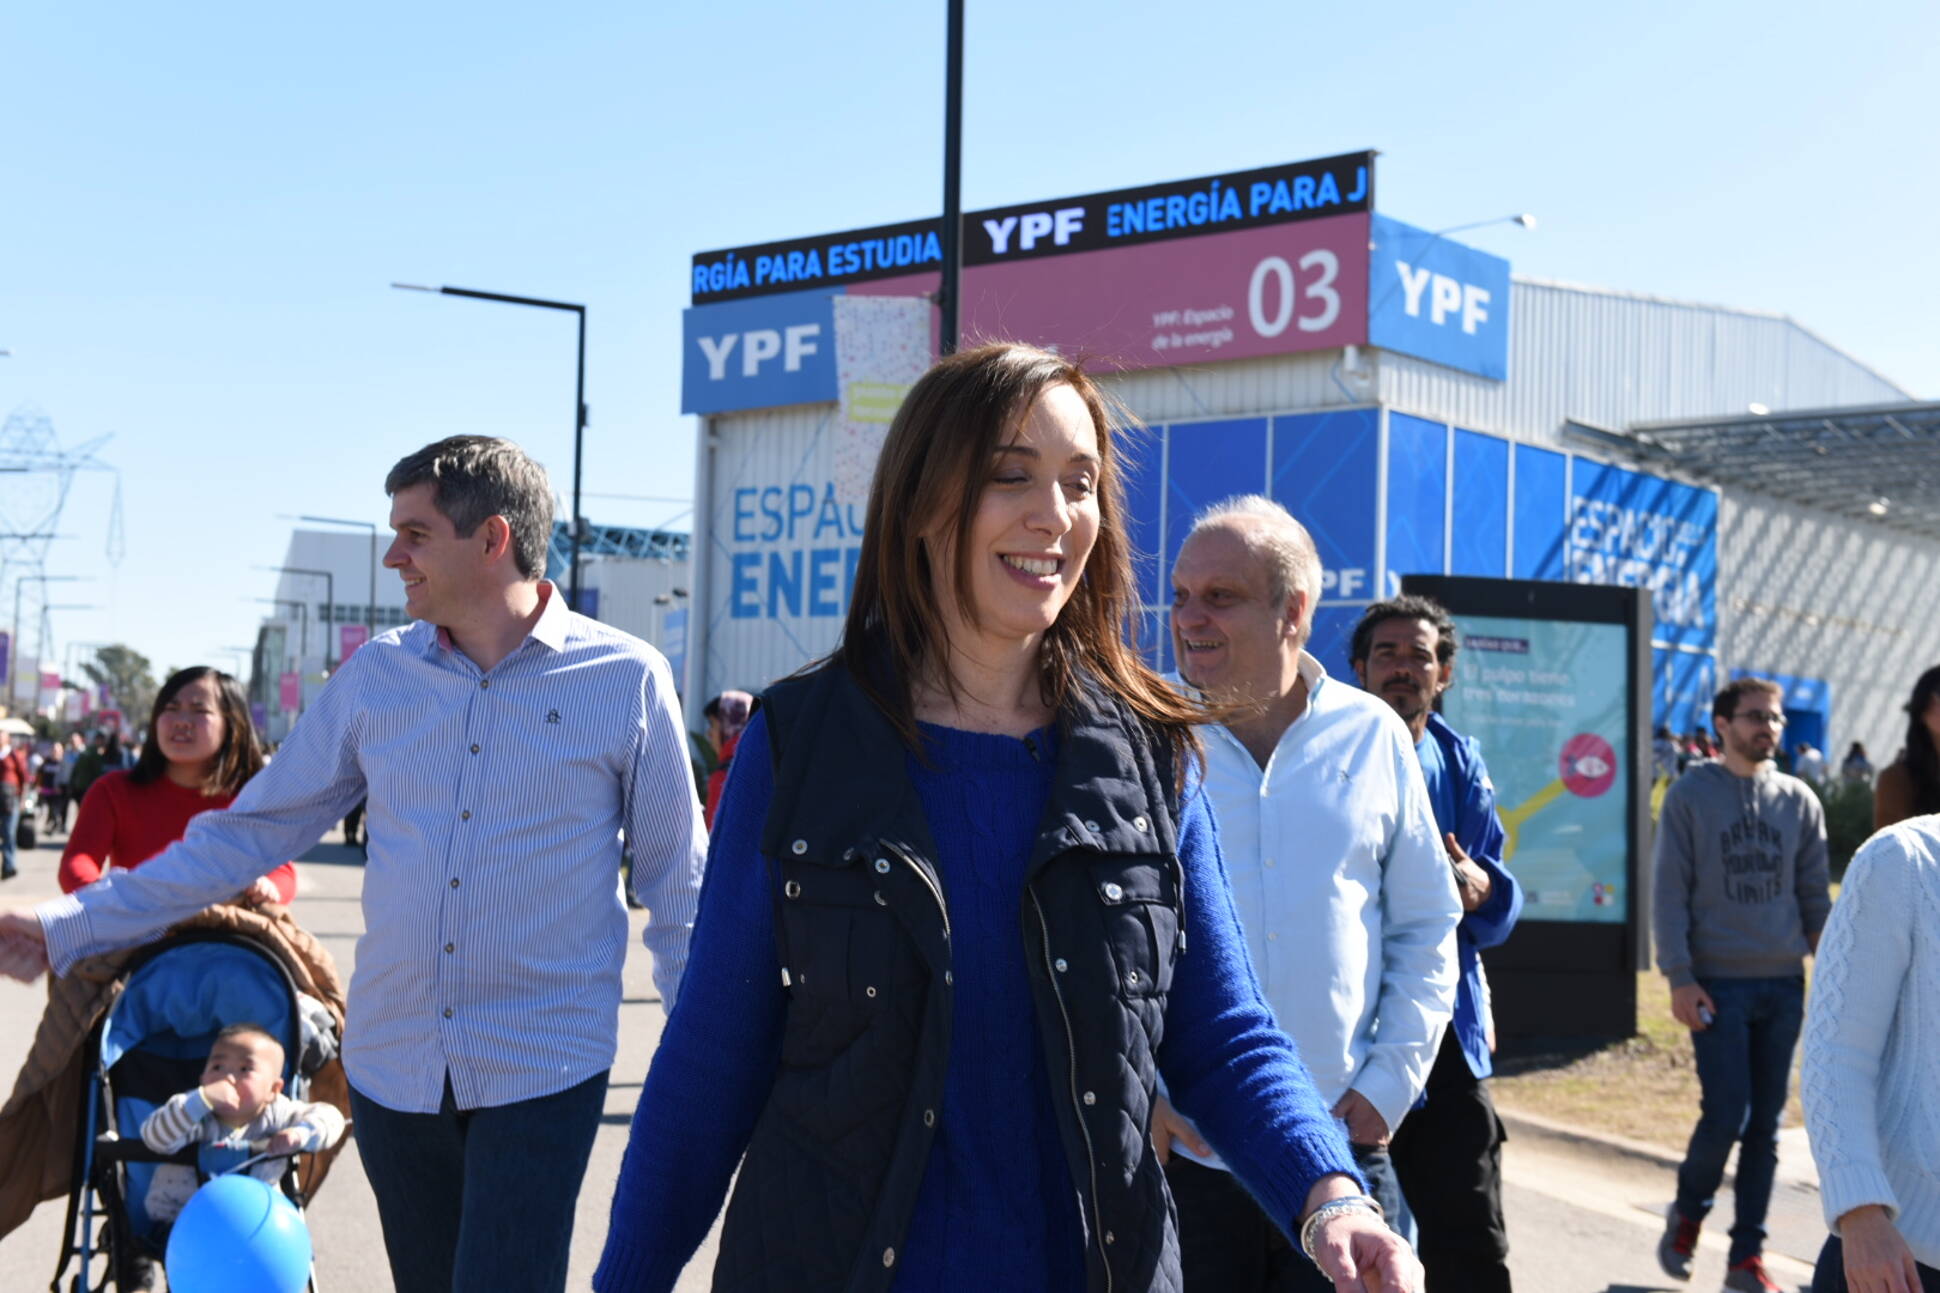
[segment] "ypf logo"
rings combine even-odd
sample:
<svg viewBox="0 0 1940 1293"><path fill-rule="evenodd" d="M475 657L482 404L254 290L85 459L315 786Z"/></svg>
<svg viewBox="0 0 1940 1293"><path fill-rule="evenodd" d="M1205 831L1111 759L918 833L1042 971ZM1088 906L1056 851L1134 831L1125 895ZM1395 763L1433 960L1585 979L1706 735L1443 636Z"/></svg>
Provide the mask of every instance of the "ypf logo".
<svg viewBox="0 0 1940 1293"><path fill-rule="evenodd" d="M782 360L782 370L791 373L800 371L806 357L820 353L816 340L822 331L821 323L793 324L780 329L763 328L713 337L703 335L695 338L706 360L710 382L726 378L729 361L739 345L740 354L739 368L741 377L752 378L760 375L763 364L779 356Z"/></svg>
<svg viewBox="0 0 1940 1293"><path fill-rule="evenodd" d="M1404 308L1407 316L1421 318L1425 299L1430 323L1441 327L1451 318L1459 315L1462 331L1471 336L1476 334L1479 326L1488 321L1492 294L1489 290L1422 267L1418 268L1396 259L1395 264L1404 294Z"/></svg>

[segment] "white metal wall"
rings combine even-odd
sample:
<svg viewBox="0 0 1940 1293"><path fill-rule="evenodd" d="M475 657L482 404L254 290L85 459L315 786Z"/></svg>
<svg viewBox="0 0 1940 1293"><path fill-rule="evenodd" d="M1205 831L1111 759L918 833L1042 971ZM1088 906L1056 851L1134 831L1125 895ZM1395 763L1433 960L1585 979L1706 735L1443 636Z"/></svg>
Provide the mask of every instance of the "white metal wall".
<svg viewBox="0 0 1940 1293"><path fill-rule="evenodd" d="M1725 677L1735 668L1827 679L1832 692L1827 756L1836 764L1854 739L1864 742L1876 766L1889 762L1903 742L1906 717L1901 710L1919 673L1940 662L1940 547L1884 528L1815 512L1789 503L1725 491L1720 516L1720 655Z"/></svg>
<svg viewBox="0 0 1940 1293"><path fill-rule="evenodd" d="M1508 434L1531 443L1554 444L1566 418L1613 430L1636 422L1743 412L1754 402L1774 410L1885 402L1910 398L1906 391L1786 317L1519 278L1514 281L1509 380L1499 383L1387 351L1377 355L1379 398L1392 407L1479 430Z"/></svg>
<svg viewBox="0 0 1940 1293"><path fill-rule="evenodd" d="M582 561L582 588L599 591L598 617L601 621L664 649L666 613L688 604L690 562L629 557L601 556Z"/></svg>

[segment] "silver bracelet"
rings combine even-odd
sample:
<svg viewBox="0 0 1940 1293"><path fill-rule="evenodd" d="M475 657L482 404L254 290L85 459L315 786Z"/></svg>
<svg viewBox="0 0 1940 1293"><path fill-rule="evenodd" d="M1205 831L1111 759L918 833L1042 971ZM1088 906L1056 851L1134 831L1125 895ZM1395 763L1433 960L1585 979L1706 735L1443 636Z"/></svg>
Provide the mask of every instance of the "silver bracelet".
<svg viewBox="0 0 1940 1293"><path fill-rule="evenodd" d="M1384 1220L1384 1211L1376 1199L1364 1194L1353 1194L1330 1199L1317 1206L1301 1226L1299 1235L1300 1247L1309 1260L1317 1262L1314 1251L1314 1242L1321 1224L1333 1216L1349 1212L1371 1213L1377 1220Z"/></svg>

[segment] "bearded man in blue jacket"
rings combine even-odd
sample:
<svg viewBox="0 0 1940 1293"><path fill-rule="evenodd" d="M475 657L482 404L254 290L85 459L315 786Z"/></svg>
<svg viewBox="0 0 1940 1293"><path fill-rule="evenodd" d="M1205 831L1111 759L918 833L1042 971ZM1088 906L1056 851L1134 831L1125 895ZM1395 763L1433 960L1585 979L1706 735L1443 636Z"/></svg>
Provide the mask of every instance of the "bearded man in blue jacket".
<svg viewBox="0 0 1940 1293"><path fill-rule="evenodd" d="M1483 1293L1508 1293L1511 1287L1501 1195L1501 1146L1504 1135L1486 1084L1492 1068L1487 998L1478 952L1506 940L1524 905L1521 887L1500 863L1506 837L1495 809L1495 792L1476 741L1458 734L1434 709L1435 700L1452 682L1457 643L1454 626L1443 607L1426 597L1404 596L1368 607L1352 638L1351 663L1363 688L1389 702L1410 729L1464 908L1457 935L1460 975L1453 1019L1441 1042L1424 1094L1393 1137L1391 1155L1398 1182L1419 1227L1418 1252L1426 1271L1428 1293L1473 1290Z"/></svg>

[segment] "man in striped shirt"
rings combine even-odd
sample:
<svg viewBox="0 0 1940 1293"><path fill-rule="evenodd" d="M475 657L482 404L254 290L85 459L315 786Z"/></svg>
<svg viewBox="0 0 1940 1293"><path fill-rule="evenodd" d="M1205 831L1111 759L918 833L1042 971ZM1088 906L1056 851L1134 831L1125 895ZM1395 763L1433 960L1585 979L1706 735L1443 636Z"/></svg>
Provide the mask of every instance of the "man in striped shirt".
<svg viewBox="0 0 1940 1293"><path fill-rule="evenodd" d="M628 916L618 887L622 831L634 856L633 894L652 910L644 937L667 1009L675 1000L698 899L706 842L668 663L652 646L572 612L543 572L552 522L546 473L508 440L454 436L402 459L386 479L395 539L384 560L403 580L413 624L378 636L342 666L269 764L226 811L197 816L184 839L137 870L115 870L81 892L0 917L0 970L28 979L49 964L60 974L86 955L144 940L309 848L360 799L368 797L368 863L344 1049L360 1153L377 1199L396 1287L416 1292L459 1288L564 1289L574 1208L614 1059Z"/></svg>

